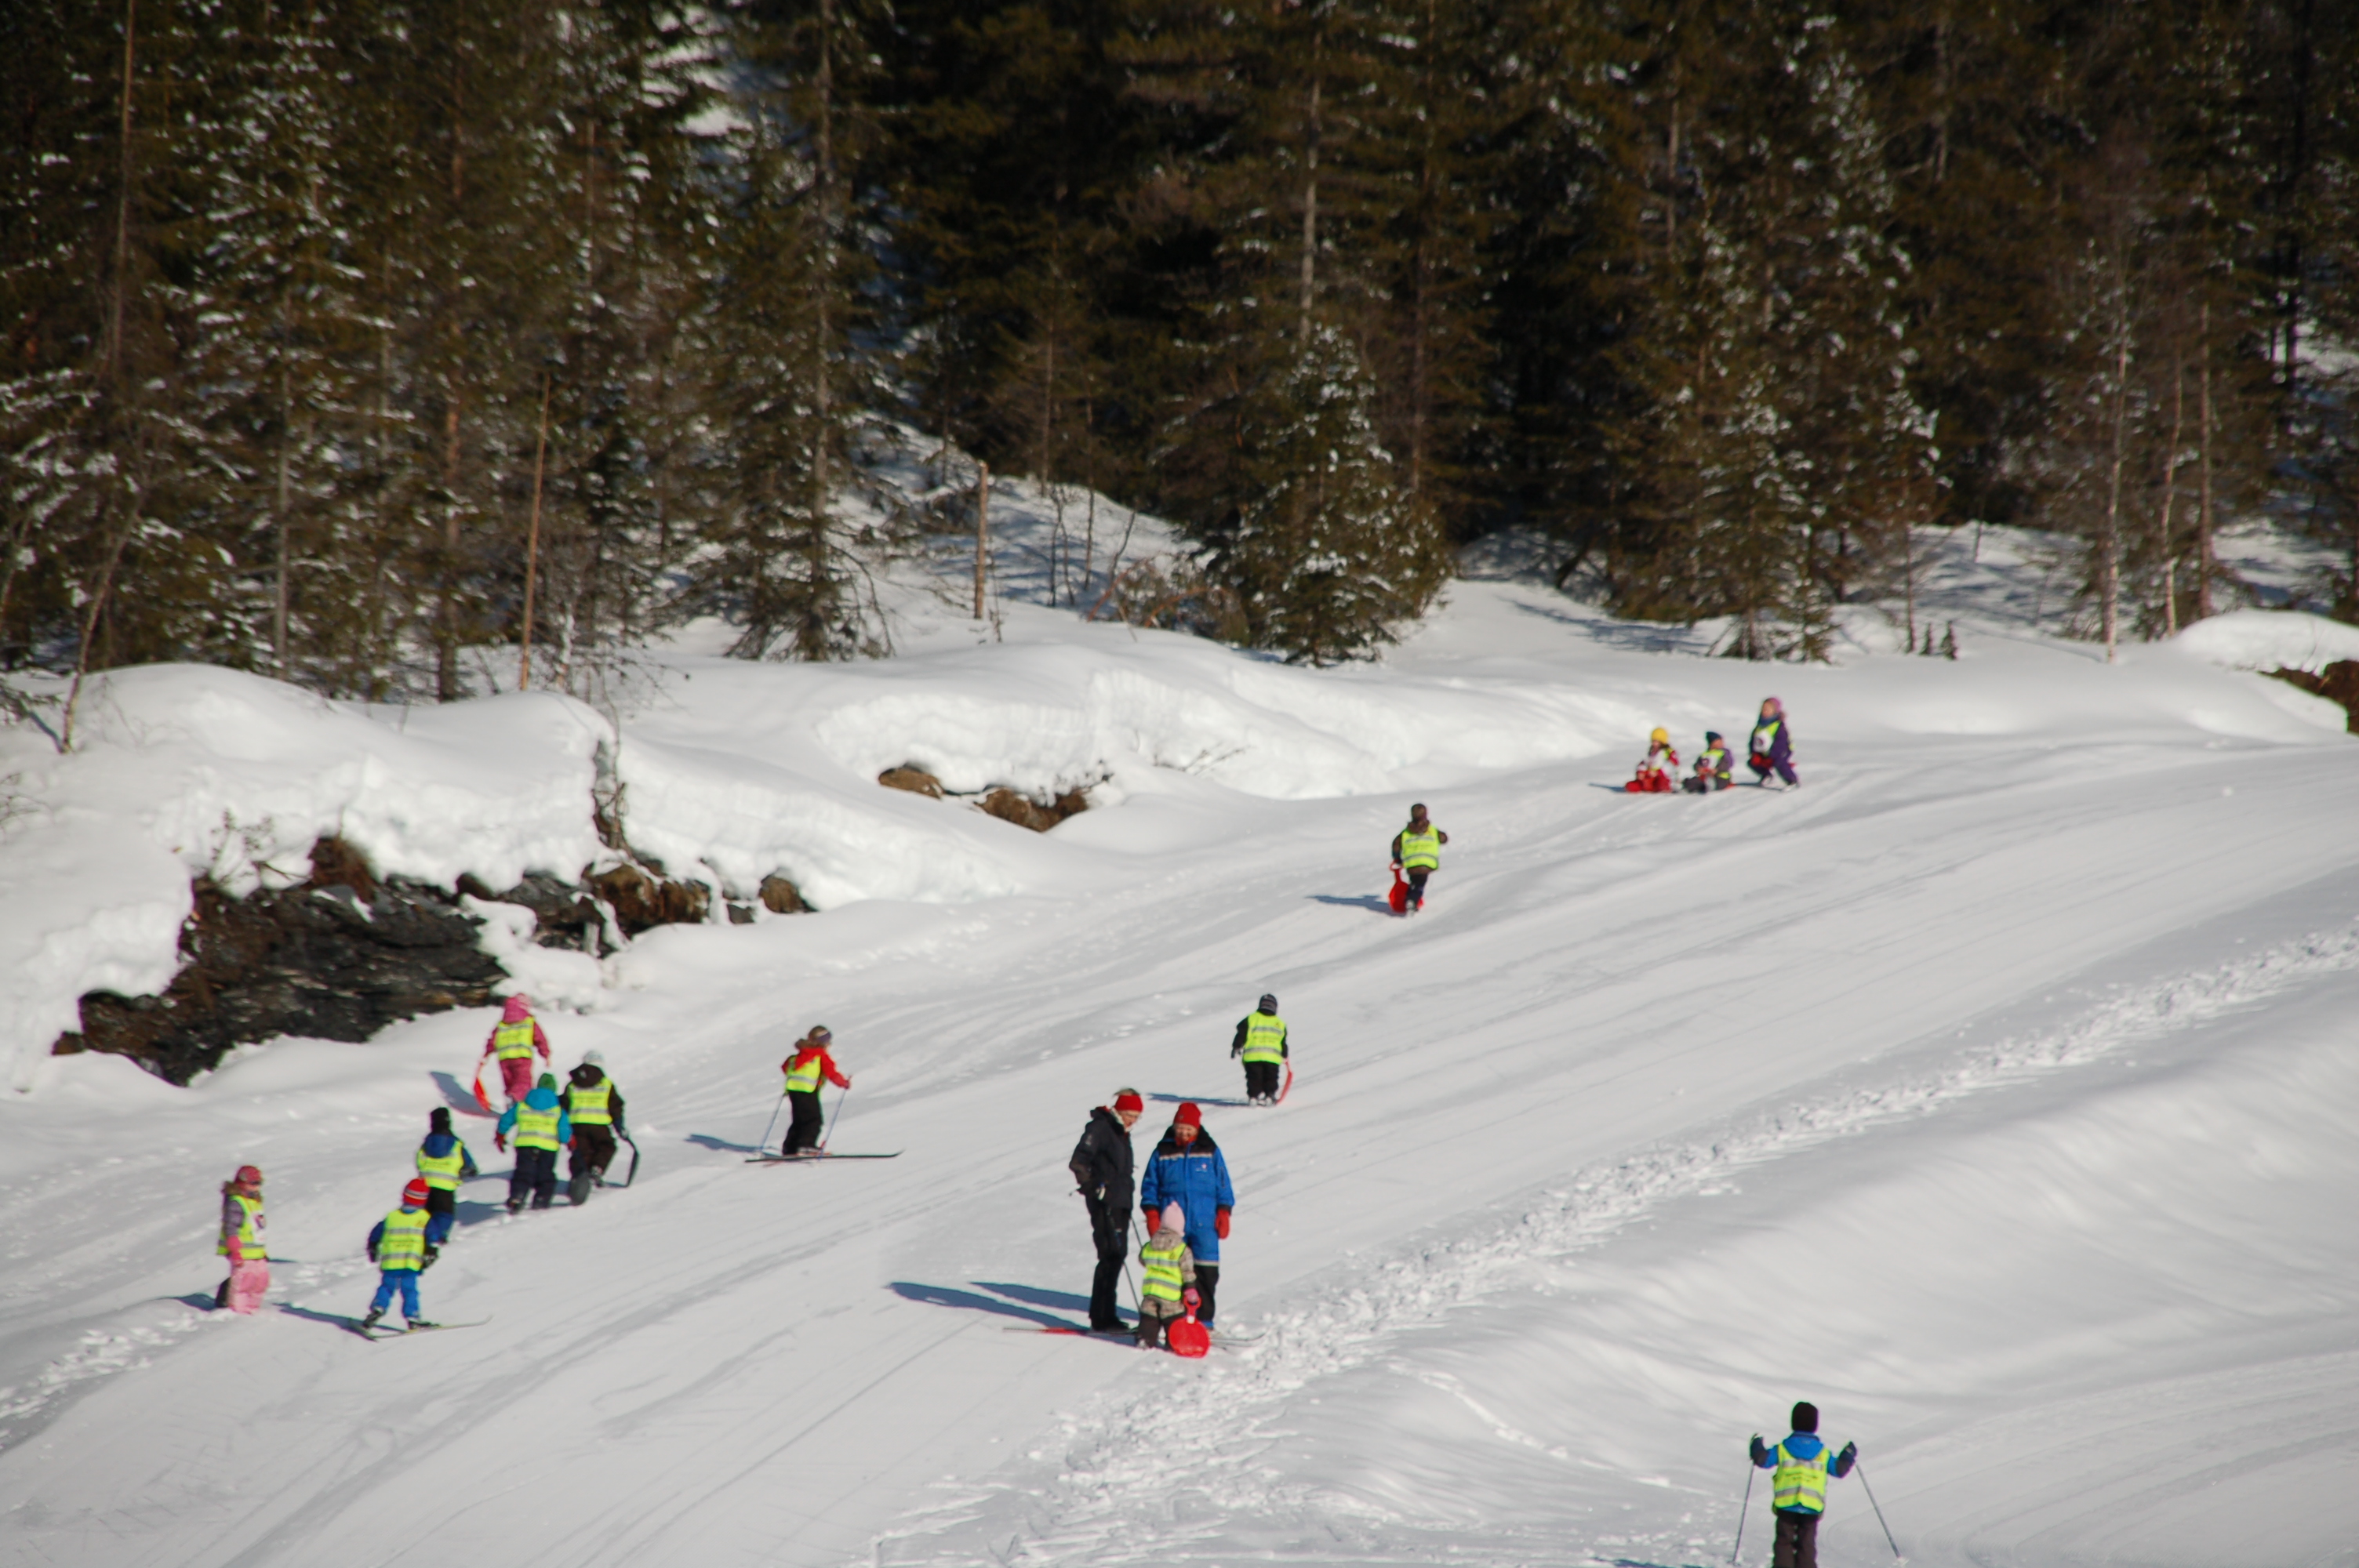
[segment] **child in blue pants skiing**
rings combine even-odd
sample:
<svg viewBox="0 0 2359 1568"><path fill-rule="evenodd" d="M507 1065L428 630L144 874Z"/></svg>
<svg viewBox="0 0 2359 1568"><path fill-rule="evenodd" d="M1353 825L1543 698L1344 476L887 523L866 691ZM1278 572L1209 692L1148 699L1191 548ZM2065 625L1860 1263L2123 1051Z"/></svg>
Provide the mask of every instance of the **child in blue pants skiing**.
<svg viewBox="0 0 2359 1568"><path fill-rule="evenodd" d="M380 1284L361 1325L364 1331L375 1325L390 1305L397 1290L400 1295L406 1325L410 1328L437 1326L420 1316L417 1280L427 1258L426 1234L429 1222L427 1206L430 1190L423 1179L413 1179L404 1189L401 1206L386 1215L371 1231L367 1239L367 1254L381 1271Z"/></svg>

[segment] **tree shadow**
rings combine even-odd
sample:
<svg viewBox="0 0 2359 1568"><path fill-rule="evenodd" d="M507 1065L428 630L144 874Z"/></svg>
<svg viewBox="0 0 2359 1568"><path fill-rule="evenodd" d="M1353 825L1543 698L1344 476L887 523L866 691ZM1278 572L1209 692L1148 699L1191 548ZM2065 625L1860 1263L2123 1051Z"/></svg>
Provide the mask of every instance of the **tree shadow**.
<svg viewBox="0 0 2359 1568"><path fill-rule="evenodd" d="M1393 914L1387 895L1349 895L1312 894L1308 896L1310 901L1336 907L1356 908L1388 915Z"/></svg>
<svg viewBox="0 0 2359 1568"><path fill-rule="evenodd" d="M1148 1100L1161 1103L1175 1104L1192 1101L1201 1107L1212 1107L1224 1108L1249 1108L1249 1102L1240 1098L1227 1098L1213 1096L1177 1094L1156 1092L1144 1096Z"/></svg>
<svg viewBox="0 0 2359 1568"><path fill-rule="evenodd" d="M463 1084L450 1073L437 1070L429 1074L443 1097L447 1108L482 1119L493 1113L486 1113L475 1098L471 1083Z"/></svg>

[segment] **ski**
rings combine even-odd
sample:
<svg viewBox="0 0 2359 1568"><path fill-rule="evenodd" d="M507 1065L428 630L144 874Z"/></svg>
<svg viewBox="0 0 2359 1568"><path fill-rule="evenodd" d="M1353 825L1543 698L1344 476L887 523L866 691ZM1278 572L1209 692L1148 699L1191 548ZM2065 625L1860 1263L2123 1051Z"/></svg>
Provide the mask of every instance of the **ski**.
<svg viewBox="0 0 2359 1568"><path fill-rule="evenodd" d="M819 1152L791 1155L760 1154L748 1159L744 1162L777 1164L810 1162L833 1160L883 1160L899 1157L901 1152Z"/></svg>
<svg viewBox="0 0 2359 1568"><path fill-rule="evenodd" d="M1081 1337L1120 1338L1136 1338L1136 1331L1127 1327L1114 1330L1096 1330L1079 1325L1023 1325L1004 1327L1004 1332L1045 1334Z"/></svg>
<svg viewBox="0 0 2359 1568"><path fill-rule="evenodd" d="M349 1331L372 1343L402 1338L413 1334L484 1325L492 1320L488 1318L454 1323L428 1323L410 1325L403 1328L367 1325L359 1319L343 1319L343 1324Z"/></svg>

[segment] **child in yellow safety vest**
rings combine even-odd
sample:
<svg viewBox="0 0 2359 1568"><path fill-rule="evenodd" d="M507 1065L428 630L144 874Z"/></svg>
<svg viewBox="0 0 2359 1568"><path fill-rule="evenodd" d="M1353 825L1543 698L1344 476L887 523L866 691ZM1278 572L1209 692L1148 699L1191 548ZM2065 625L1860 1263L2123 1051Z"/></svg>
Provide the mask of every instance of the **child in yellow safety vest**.
<svg viewBox="0 0 2359 1568"><path fill-rule="evenodd" d="M400 1206L388 1214L369 1232L366 1253L380 1270L380 1282L370 1307L361 1324L364 1330L373 1326L386 1313L397 1291L400 1294L406 1325L412 1328L437 1326L421 1317L418 1292L419 1276L426 1262L429 1189L423 1179L413 1179L404 1189Z"/></svg>
<svg viewBox="0 0 2359 1568"><path fill-rule="evenodd" d="M1147 1239L1139 1255L1142 1271L1141 1300L1136 1338L1141 1348L1158 1348L1168 1325L1185 1316L1195 1292L1197 1264L1185 1238L1186 1213L1177 1201L1163 1208L1154 1235Z"/></svg>
<svg viewBox="0 0 2359 1568"><path fill-rule="evenodd" d="M550 1048L545 1034L533 1015L529 998L520 993L505 998L502 1021L489 1033L483 1054L484 1059L497 1055L505 1092L511 1104L525 1099L535 1083L531 1059L536 1050L544 1063L551 1061Z"/></svg>
<svg viewBox="0 0 2359 1568"><path fill-rule="evenodd" d="M269 1283L261 1173L255 1166L245 1165L223 1185L220 1238L216 1251L229 1260L230 1273L217 1290L213 1305L248 1316L261 1305Z"/></svg>
<svg viewBox="0 0 2359 1568"><path fill-rule="evenodd" d="M822 1079L848 1091L852 1080L838 1068L830 1051L832 1033L825 1026L815 1026L795 1045L792 1054L780 1065L785 1080L783 1090L792 1111L781 1153L791 1156L819 1150L825 1128L819 1090Z"/></svg>
<svg viewBox="0 0 2359 1568"><path fill-rule="evenodd" d="M1427 881L1439 866L1439 849L1449 843L1449 836L1430 822L1425 804L1414 804L1408 823L1395 838L1391 846L1391 865L1406 874L1405 914L1421 910Z"/></svg>
<svg viewBox="0 0 2359 1568"><path fill-rule="evenodd" d="M1666 730L1658 726L1650 734L1648 752L1635 767L1633 778L1623 786L1626 793L1671 793L1676 789L1680 759Z"/></svg>
<svg viewBox="0 0 2359 1568"><path fill-rule="evenodd" d="M1856 1444L1848 1444L1837 1454L1818 1435L1819 1413L1814 1404L1800 1400L1791 1409L1792 1433L1772 1447L1757 1433L1751 1438L1750 1454L1755 1466L1773 1470L1772 1504L1776 1525L1772 1568L1816 1568L1816 1530L1825 1509L1828 1479L1848 1476L1857 1462Z"/></svg>
<svg viewBox="0 0 2359 1568"><path fill-rule="evenodd" d="M509 1137L515 1137L515 1162L506 1206L509 1214L519 1212L528 1196L537 1210L552 1206L557 1180L556 1153L572 1140L571 1116L560 1107L555 1075L547 1073L521 1101L509 1107L496 1126L495 1146L506 1152Z"/></svg>

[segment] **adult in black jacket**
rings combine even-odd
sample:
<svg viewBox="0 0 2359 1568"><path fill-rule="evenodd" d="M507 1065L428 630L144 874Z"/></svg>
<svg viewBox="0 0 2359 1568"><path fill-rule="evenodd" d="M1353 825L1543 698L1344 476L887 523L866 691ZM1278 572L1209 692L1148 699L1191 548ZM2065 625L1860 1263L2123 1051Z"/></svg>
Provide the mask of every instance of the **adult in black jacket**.
<svg viewBox="0 0 2359 1568"><path fill-rule="evenodd" d="M1129 1250L1128 1222L1134 1194L1134 1157L1129 1133L1143 1110L1143 1099L1135 1089L1119 1090L1111 1107L1095 1107L1068 1164L1086 1202L1097 1259L1090 1303L1090 1320L1093 1330L1119 1333L1125 1327L1119 1317L1116 1291Z"/></svg>

